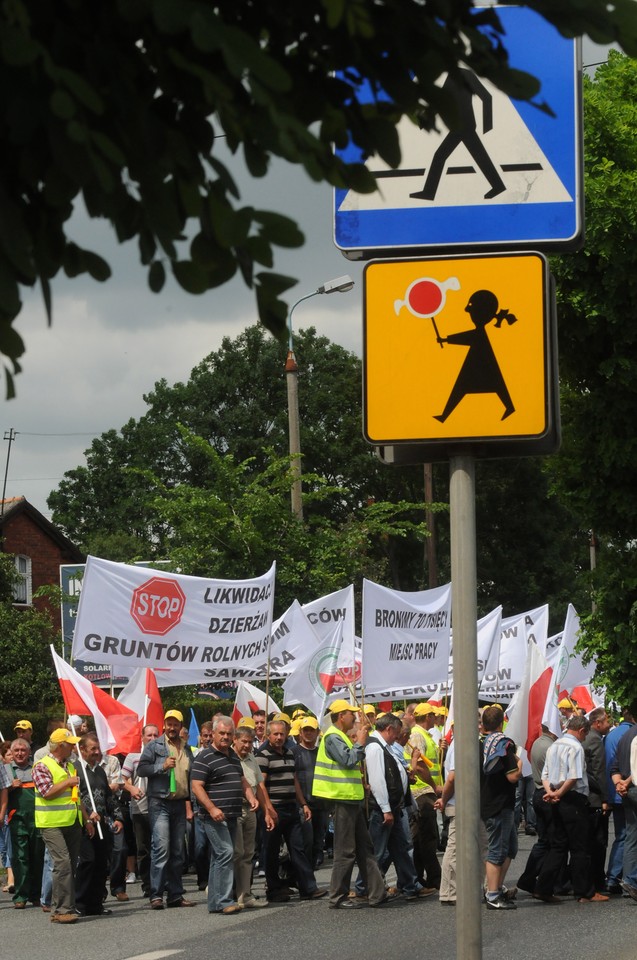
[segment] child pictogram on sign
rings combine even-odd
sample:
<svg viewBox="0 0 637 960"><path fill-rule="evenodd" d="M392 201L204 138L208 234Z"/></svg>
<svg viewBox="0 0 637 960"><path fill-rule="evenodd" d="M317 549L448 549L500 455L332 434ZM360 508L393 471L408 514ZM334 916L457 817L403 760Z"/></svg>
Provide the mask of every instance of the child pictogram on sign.
<svg viewBox="0 0 637 960"><path fill-rule="evenodd" d="M517 321L517 317L505 309L498 310L498 300L494 293L488 290L477 290L470 298L465 309L469 314L474 325L473 329L442 337L432 316L434 328L438 342L442 348L445 344L456 344L470 347L444 409L435 419L443 424L465 396L472 394L496 393L505 407L501 420L507 418L516 411L492 347L486 327L492 320L496 320L495 327L500 328L505 319L510 326Z"/></svg>

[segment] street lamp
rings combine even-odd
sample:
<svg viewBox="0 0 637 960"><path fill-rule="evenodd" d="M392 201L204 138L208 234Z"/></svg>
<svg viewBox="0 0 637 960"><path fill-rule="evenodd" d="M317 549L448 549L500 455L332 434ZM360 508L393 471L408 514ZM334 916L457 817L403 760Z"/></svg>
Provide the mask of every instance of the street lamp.
<svg viewBox="0 0 637 960"><path fill-rule="evenodd" d="M300 520L304 519L302 501L300 427L298 393L298 367L293 347L293 333L292 318L295 308L301 303L317 295L339 292L344 293L350 291L354 286L354 282L348 274L324 283L314 291L302 297L291 306L288 317L288 329L289 333L288 350L285 367L287 386L289 433L289 452L292 459L291 468L293 479L291 490L291 504L292 514Z"/></svg>

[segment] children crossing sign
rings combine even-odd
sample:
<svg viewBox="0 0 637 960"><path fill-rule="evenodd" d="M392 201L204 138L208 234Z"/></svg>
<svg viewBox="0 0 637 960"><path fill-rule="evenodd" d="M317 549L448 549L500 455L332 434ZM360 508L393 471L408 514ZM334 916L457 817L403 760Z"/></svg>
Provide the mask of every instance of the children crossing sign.
<svg viewBox="0 0 637 960"><path fill-rule="evenodd" d="M399 125L402 159L400 168L393 170L376 157L365 162L377 181L378 191L368 195L345 190L335 190L335 244L348 256L353 258L401 249L405 254L426 248L484 248L566 249L578 247L583 231L583 209L580 100L581 68L578 42L561 37L557 29L529 8L503 6L497 10L506 32L504 40L512 66L536 76L541 82L541 98L550 108L550 114L527 102L514 100L464 67L457 77L442 76L440 83L457 104L458 125L450 130L440 121L438 130L423 131L406 118ZM338 153L349 162L361 162L364 158L353 143ZM371 95L363 84L358 97L363 101Z"/></svg>
<svg viewBox="0 0 637 960"><path fill-rule="evenodd" d="M559 416L557 408L556 363L547 259L535 252L454 258L446 257L417 260L369 262L364 271L364 434L375 446L426 445L415 460L446 458L450 449L466 446L494 455L546 452L557 447L559 439Z"/></svg>

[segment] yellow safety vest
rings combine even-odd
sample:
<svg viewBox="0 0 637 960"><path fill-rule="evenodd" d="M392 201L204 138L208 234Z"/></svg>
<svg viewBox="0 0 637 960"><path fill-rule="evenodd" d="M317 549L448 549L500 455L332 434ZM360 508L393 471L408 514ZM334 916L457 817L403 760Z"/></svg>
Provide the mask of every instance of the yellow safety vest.
<svg viewBox="0 0 637 960"><path fill-rule="evenodd" d="M338 735L350 749L353 745L352 741L340 730L332 725L326 732L319 745L313 780L312 791L313 796L335 800L363 800L364 794L360 766L348 769L339 765L328 756L325 749L325 741L330 734Z"/></svg>
<svg viewBox="0 0 637 960"><path fill-rule="evenodd" d="M78 818L81 825L83 823L79 799L73 799L72 792L73 788L69 787L52 799L42 796L36 789L35 796L35 828L55 828L73 825ZM40 760L51 772L54 784L61 782L70 776L75 776L76 772L72 763L68 763L68 772L52 757L47 755Z"/></svg>
<svg viewBox="0 0 637 960"><path fill-rule="evenodd" d="M425 742L426 748L424 755L432 780L435 785L442 785L442 780L438 749L434 740L428 732L418 725L418 732L422 734ZM423 789L432 790L431 785L423 780L416 773L416 781L410 786L414 794ZM405 755L406 759L411 759L413 749L408 743L405 749ZM407 746L410 752L407 754Z"/></svg>

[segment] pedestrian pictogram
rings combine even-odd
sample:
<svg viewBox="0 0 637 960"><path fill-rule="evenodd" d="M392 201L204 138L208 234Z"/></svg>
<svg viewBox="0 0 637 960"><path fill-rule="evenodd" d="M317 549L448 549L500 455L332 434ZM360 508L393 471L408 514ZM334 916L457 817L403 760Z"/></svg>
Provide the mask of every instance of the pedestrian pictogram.
<svg viewBox="0 0 637 960"><path fill-rule="evenodd" d="M185 606L186 598L180 585L176 580L160 577L152 577L133 591L130 610L131 615L142 632L146 634L162 636L167 634L171 630L181 621Z"/></svg>
<svg viewBox="0 0 637 960"><path fill-rule="evenodd" d="M508 441L512 439L541 440L556 432L556 407L548 269L543 255L518 253L456 258L370 262L365 269L364 431L368 440L376 445Z"/></svg>
<svg viewBox="0 0 637 960"><path fill-rule="evenodd" d="M581 175L580 67L578 42L564 38L534 11L518 7L501 7L497 10L506 30L506 44L512 66L533 74L541 81L541 94L533 104L513 99L466 67L439 79L446 98L455 100L457 121L451 130L440 119L435 130L423 130L405 117L398 126L402 158L400 168L392 169L378 157L366 158L352 143L338 153L349 162L364 162L377 181L378 191L366 194L337 189L335 193L335 244L351 257L391 250L415 251L420 248L474 248L488 245L508 248L575 247L581 240L583 220ZM364 84L357 93L362 103L373 94ZM539 102L549 105L549 111L539 110Z"/></svg>
<svg viewBox="0 0 637 960"><path fill-rule="evenodd" d="M484 200L490 200L505 192L506 186L477 131L478 123L474 110L474 96L481 100L483 117L482 130L484 135L493 129L493 97L483 82L470 70L461 68L456 78L448 74L441 89L456 102L459 120L457 129L448 131L436 149L427 172L427 176L423 189L410 194L411 198L434 201L446 162L451 157L458 146L463 144L480 171L488 182L490 188L484 195Z"/></svg>

